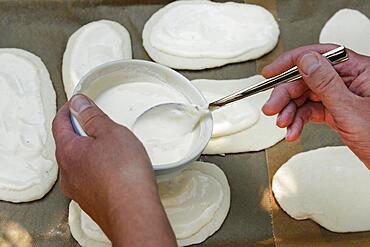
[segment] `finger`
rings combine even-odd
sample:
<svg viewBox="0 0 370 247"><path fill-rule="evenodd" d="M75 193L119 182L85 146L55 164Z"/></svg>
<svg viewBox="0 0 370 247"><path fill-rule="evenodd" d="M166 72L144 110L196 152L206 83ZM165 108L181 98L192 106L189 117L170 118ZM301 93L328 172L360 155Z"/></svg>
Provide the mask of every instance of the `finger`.
<svg viewBox="0 0 370 247"><path fill-rule="evenodd" d="M69 104L67 101L58 112L55 117L53 121L52 128L52 130L55 142L57 147L67 145L65 144L73 139L78 137L79 136L75 133L71 123L70 118Z"/></svg>
<svg viewBox="0 0 370 247"><path fill-rule="evenodd" d="M277 118L277 126L281 128L285 128L290 125L293 121L297 110L297 104L296 106L295 102L291 101L279 114Z"/></svg>
<svg viewBox="0 0 370 247"><path fill-rule="evenodd" d="M281 128L284 128L288 126L293 122L297 109L305 103L309 97L310 93L310 91L307 91L307 92L297 99L294 100L289 103L279 114L277 118L277 126Z"/></svg>
<svg viewBox="0 0 370 247"><path fill-rule="evenodd" d="M81 128L85 131L88 136L93 137L97 137L107 132L113 128L116 124L91 100L86 96L79 94L72 97L70 101L70 108L71 112L75 117L81 126Z"/></svg>
<svg viewBox="0 0 370 247"><path fill-rule="evenodd" d="M272 63L264 67L262 71L262 75L267 78L269 78L277 75L296 65L296 62L299 57L303 54L308 52L309 51L315 51L321 54L322 54L330 50L334 49L339 46L338 45L328 44L318 44L314 45L310 45L297 48L282 54Z"/></svg>
<svg viewBox="0 0 370 247"><path fill-rule="evenodd" d="M316 52L309 52L298 58L297 65L301 75L304 80L313 93L316 94L326 108L335 115L339 111L343 112L343 110L349 109L348 106L352 105L354 98L354 94L351 93L341 78L333 67L328 60Z"/></svg>
<svg viewBox="0 0 370 247"><path fill-rule="evenodd" d="M292 141L296 140L300 137L303 130L304 125L309 121L311 120L315 122L324 122L325 120L325 111L323 105L319 103L315 102L306 102L302 107L298 108L293 121L289 127L288 128L286 139L288 141Z"/></svg>
<svg viewBox="0 0 370 247"><path fill-rule="evenodd" d="M299 107L303 105L309 98L311 94L311 91L306 91L305 93L298 98L293 100L297 107Z"/></svg>
<svg viewBox="0 0 370 247"><path fill-rule="evenodd" d="M265 104L262 109L265 114L269 116L274 115L280 112L288 105L291 100L300 98L308 89L307 85L301 80L297 80L292 82L281 85L275 88L270 96L268 100Z"/></svg>

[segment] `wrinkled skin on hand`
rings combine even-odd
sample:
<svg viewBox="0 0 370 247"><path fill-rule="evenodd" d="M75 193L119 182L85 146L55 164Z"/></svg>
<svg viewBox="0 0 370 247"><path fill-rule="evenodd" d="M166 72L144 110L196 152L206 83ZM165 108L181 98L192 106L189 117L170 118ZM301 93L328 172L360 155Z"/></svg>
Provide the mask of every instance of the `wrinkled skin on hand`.
<svg viewBox="0 0 370 247"><path fill-rule="evenodd" d="M151 163L143 145L132 132L126 128L115 123L107 116L89 99L82 95L75 96L60 109L53 123L53 132L56 145L56 156L60 170L61 189L67 196L77 202L83 210L97 222L115 246L148 246L148 242L153 246L176 246L176 240L160 200L157 185ZM69 118L70 110L88 135L84 137L75 134Z"/></svg>
<svg viewBox="0 0 370 247"><path fill-rule="evenodd" d="M349 61L332 66L328 60L320 55L338 46L324 43L323 45L312 45L298 48L283 54L272 63L263 69L262 74L268 78L276 75L293 66L298 66L302 79L276 87L273 91L271 96L263 108L263 112L268 116L278 114L277 123L279 127L288 129L286 140L291 141L297 140L301 135L304 125L309 121L320 123L325 122L338 133L343 141L366 165L370 170L370 57L364 56L347 49Z"/></svg>

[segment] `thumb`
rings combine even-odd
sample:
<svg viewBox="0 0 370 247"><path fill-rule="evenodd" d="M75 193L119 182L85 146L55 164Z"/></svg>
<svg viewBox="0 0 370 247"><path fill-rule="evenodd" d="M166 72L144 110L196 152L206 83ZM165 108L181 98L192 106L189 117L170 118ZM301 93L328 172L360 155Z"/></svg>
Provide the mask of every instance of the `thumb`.
<svg viewBox="0 0 370 247"><path fill-rule="evenodd" d="M81 94L77 94L72 97L70 101L70 110L73 115L77 120L87 135L93 137L97 137L108 130L112 128L115 123L90 99L88 97Z"/></svg>
<svg viewBox="0 0 370 247"><path fill-rule="evenodd" d="M353 99L352 95L342 79L338 74L334 68L326 58L316 52L310 52L305 54L298 59L297 64L303 79L312 92L316 94L323 104L328 110L334 114L337 110L342 109L346 109L350 104Z"/></svg>

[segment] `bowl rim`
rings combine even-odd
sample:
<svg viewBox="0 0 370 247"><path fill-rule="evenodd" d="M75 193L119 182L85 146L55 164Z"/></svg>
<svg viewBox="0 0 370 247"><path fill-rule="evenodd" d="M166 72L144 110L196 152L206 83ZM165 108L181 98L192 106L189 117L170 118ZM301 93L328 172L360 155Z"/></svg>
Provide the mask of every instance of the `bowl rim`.
<svg viewBox="0 0 370 247"><path fill-rule="evenodd" d="M89 78L102 71L110 67L118 64L123 65L141 65L153 68L157 73L162 74L169 73L178 78L178 80L185 84L198 95L204 105L204 106L208 106L208 103L201 91L188 79L180 73L170 68L160 64L153 62L145 60L135 59L123 59L105 63L96 67L83 76L73 89L72 97L77 94L83 94L83 92L80 92L82 85L89 81ZM189 153L183 158L175 162L157 165L152 165L154 171L165 172L167 171L172 172L175 170L179 169L188 165L193 161L197 160L200 156L208 144L211 139L213 128L213 119L212 114L206 114L204 124L205 126L203 131L205 132L202 136L203 141L199 142L198 149L190 149ZM70 115L71 123L76 133L82 136L87 136L87 135L80 125L76 118L71 113ZM187 93L179 92L185 95Z"/></svg>

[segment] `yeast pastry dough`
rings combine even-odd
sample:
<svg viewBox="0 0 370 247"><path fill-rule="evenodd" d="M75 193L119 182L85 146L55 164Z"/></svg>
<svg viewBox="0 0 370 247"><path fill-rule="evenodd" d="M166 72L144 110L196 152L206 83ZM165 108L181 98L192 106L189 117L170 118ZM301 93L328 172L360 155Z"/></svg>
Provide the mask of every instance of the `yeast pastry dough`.
<svg viewBox="0 0 370 247"><path fill-rule="evenodd" d="M275 197L281 207L285 211L292 217L298 220L311 219L330 231L337 232L351 232L366 231L370 230L370 212L369 208L370 202L370 172L360 160L352 153L348 147L340 146L342 147L327 147L307 152L301 153L293 157L279 169L273 177L272 188Z"/></svg>
<svg viewBox="0 0 370 247"><path fill-rule="evenodd" d="M277 45L279 34L279 28L277 23L271 13L262 7L256 5L231 2L223 3L218 3L206 0L187 0L185 1L176 1L167 5L155 13L147 22L144 27L143 34L143 45L150 57L157 62L176 69L185 69L198 70L207 68L218 67L226 64L255 59L271 51Z"/></svg>
<svg viewBox="0 0 370 247"><path fill-rule="evenodd" d="M321 31L320 36L320 43L333 43L337 44L342 45L364 55L370 56L370 22L369 18L358 10L348 9L341 9L334 14L326 23Z"/></svg>
<svg viewBox="0 0 370 247"><path fill-rule="evenodd" d="M69 39L67 45L63 58L63 65L62 70L64 87L68 98L71 98L74 89L81 78L94 68L105 63L123 59L132 59L132 54L131 41L129 32L120 24L116 22L107 20L101 20L86 24L73 33Z"/></svg>
<svg viewBox="0 0 370 247"><path fill-rule="evenodd" d="M262 113L261 109L273 90L269 90L231 104L216 110L213 112L214 120L214 130L213 137L204 151L204 154L215 154L236 153L262 150L274 145L285 137L286 133L286 129L282 129L276 126L276 116L267 116ZM263 80L263 76L257 75L245 79L233 80L193 80L192 82L203 94L209 102L216 100L239 90L245 88Z"/></svg>
<svg viewBox="0 0 370 247"><path fill-rule="evenodd" d="M51 124L56 112L56 97L48 71L40 58L29 52L19 49L0 49L0 113L1 117L0 128L0 200L15 202L26 202L42 198L51 188L56 180L58 170L55 159L55 146L51 131Z"/></svg>
<svg viewBox="0 0 370 247"><path fill-rule="evenodd" d="M227 179L222 170L212 163L194 162L179 175L168 181L158 183L161 199L177 238L178 245L185 246L199 243L205 240L219 229L224 221L228 213L230 205L230 190ZM100 228L79 207L78 204L72 201L69 208L69 223L72 235L78 241L81 246L100 247L111 246L111 244Z"/></svg>

